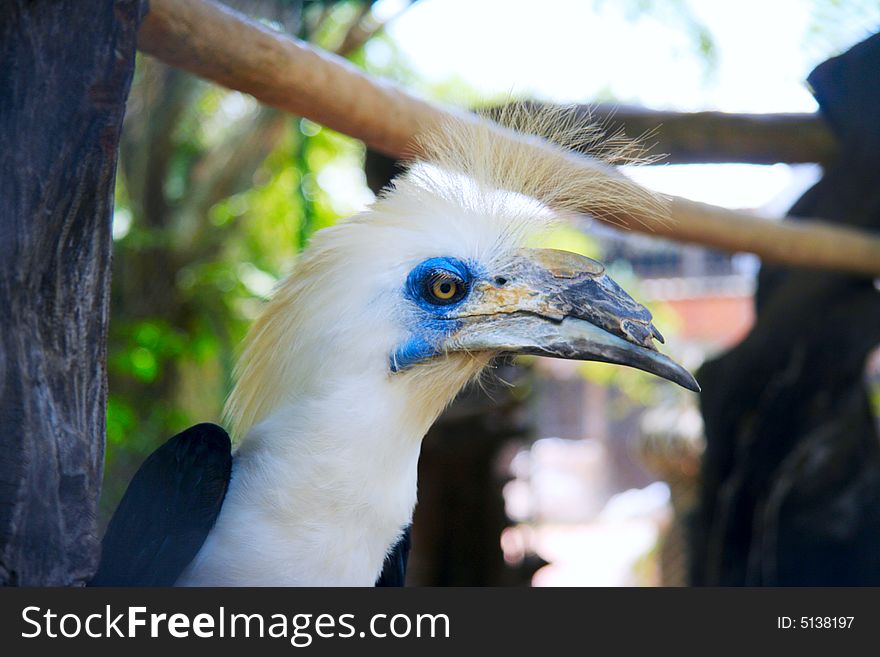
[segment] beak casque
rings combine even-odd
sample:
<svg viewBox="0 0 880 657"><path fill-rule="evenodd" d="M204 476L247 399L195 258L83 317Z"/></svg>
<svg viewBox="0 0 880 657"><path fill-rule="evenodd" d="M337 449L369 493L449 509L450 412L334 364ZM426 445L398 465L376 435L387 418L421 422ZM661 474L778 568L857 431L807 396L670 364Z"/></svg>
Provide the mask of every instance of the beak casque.
<svg viewBox="0 0 880 657"><path fill-rule="evenodd" d="M599 361L629 366L663 377L693 391L699 392L699 385L689 372L666 356L658 352L653 339L664 340L652 323L651 312L634 300L607 275L601 263L577 254L551 249L524 249L519 251L501 271L494 272L491 278L476 281L467 301L456 310L455 318L462 324L446 344L447 351L496 351L517 354L531 354L569 359Z"/></svg>

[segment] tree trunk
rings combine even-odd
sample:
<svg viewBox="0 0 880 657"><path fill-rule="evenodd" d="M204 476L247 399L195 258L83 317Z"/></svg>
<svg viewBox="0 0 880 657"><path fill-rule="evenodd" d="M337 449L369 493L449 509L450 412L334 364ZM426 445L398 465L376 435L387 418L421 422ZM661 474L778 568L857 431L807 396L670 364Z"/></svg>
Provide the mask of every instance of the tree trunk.
<svg viewBox="0 0 880 657"><path fill-rule="evenodd" d="M106 384L105 361L111 257L111 229L117 146L134 64L136 33L145 8L142 0L122 0L84 3L79 0L7 0L0 5L0 146L5 164L0 179L0 463L0 585L83 585L96 569L98 553L95 518L104 454Z"/></svg>

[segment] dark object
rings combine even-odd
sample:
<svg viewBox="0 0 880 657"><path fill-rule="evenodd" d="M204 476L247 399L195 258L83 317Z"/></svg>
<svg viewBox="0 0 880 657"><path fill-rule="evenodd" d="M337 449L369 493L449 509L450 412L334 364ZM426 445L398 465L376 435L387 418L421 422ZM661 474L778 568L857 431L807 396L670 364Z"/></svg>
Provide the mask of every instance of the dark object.
<svg viewBox="0 0 880 657"><path fill-rule="evenodd" d="M205 423L194 426L172 438L150 455L133 478L109 525L103 541L100 567L90 586L172 586L196 555L213 527L222 506L230 479L232 462L231 443L228 434L219 426Z"/></svg>
<svg viewBox="0 0 880 657"><path fill-rule="evenodd" d="M842 274L763 266L757 293L757 322L746 339L727 354L706 364L697 376L704 390L701 399L708 443L703 465L701 502L691 527L692 564L691 582L698 585L880 585L880 440L863 379L867 354L880 343L880 295L871 280ZM880 99L877 72L880 68L880 38L879 34L819 66L809 78L823 114L840 142L841 156L820 181L791 210L792 215L820 217L851 226L880 229L880 124L876 120Z"/></svg>
<svg viewBox="0 0 880 657"><path fill-rule="evenodd" d="M413 519L413 550L409 565L411 586L490 586L527 585L537 565L531 563L512 568L505 560L499 538L510 522L505 512L502 490L509 479L506 469L498 464L511 445L528 441L531 433L530 417L520 393L529 387L529 371L500 358L496 363L496 377L486 380L483 385L466 388L429 431L423 442L419 466L419 500Z"/></svg>
<svg viewBox="0 0 880 657"><path fill-rule="evenodd" d="M381 575L376 583L376 587L403 587L405 583L408 559L411 546L411 525L406 528L405 532L392 551L386 558Z"/></svg>
<svg viewBox="0 0 880 657"><path fill-rule="evenodd" d="M0 483L0 584L31 586L83 585L91 576L99 558L95 516L104 456L106 378L104 366L108 315L111 227L117 146L134 65L136 34L144 8L140 0L91 3L87 12L78 0L4 0L0 5L0 149L4 163L0 177Z"/></svg>

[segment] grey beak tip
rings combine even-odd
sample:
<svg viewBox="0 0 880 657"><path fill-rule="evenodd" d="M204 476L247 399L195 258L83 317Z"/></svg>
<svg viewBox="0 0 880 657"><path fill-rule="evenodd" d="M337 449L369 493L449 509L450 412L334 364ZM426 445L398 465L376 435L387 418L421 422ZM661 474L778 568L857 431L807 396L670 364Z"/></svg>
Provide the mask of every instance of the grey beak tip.
<svg viewBox="0 0 880 657"><path fill-rule="evenodd" d="M666 356L662 356L663 363L661 368L657 370L647 370L681 386L686 389L696 393L701 393L701 387L691 372L673 361Z"/></svg>
<svg viewBox="0 0 880 657"><path fill-rule="evenodd" d="M683 379L680 383L682 386L691 391L697 393L701 393L701 387L694 377L688 372L688 377Z"/></svg>

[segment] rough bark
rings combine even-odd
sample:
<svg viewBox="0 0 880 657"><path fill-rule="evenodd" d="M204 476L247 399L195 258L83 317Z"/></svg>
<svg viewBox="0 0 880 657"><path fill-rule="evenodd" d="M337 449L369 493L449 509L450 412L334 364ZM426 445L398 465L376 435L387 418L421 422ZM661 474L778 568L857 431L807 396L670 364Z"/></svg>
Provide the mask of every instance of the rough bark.
<svg viewBox="0 0 880 657"><path fill-rule="evenodd" d="M764 265L758 281L756 325L743 342L728 353L706 364L698 375L707 444L702 471L701 504L692 524L692 583L704 585L879 585L880 577L880 438L864 381L866 357L880 342L880 294L870 278ZM880 230L880 188L876 185L880 162L880 129L875 119L880 96L875 80L880 61L880 34L816 68L809 78L823 112L841 144L841 158L795 206L791 212L816 214L865 229Z"/></svg>
<svg viewBox="0 0 880 657"><path fill-rule="evenodd" d="M111 247L111 227L117 146L134 64L136 34L144 8L140 0L101 2L8 0L0 5L0 150L4 154L0 183L0 449L0 585L80 585L89 579L97 564L96 507L100 489L104 448L106 385L105 363Z"/></svg>

